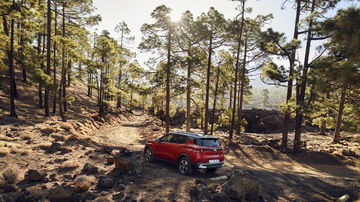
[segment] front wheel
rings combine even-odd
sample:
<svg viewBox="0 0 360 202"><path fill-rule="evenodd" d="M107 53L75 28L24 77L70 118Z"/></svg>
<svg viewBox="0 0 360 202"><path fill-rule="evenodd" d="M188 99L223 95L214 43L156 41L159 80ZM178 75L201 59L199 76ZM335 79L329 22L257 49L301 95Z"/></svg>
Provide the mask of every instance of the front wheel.
<svg viewBox="0 0 360 202"><path fill-rule="evenodd" d="M190 159L186 157L182 157L182 159L181 157L178 163L178 168L180 173L184 175L188 175L192 174L193 171Z"/></svg>
<svg viewBox="0 0 360 202"><path fill-rule="evenodd" d="M153 162L154 160L153 156L153 152L151 148L149 147L147 147L144 152L144 158L146 162Z"/></svg>

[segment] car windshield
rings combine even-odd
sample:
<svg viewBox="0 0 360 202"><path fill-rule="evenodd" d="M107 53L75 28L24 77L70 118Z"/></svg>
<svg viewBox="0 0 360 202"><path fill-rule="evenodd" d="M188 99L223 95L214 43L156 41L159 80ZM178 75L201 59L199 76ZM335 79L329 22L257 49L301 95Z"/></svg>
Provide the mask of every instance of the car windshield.
<svg viewBox="0 0 360 202"><path fill-rule="evenodd" d="M198 139L196 140L196 144L200 146L205 146L209 147L220 146L220 143L218 139L214 139L204 138L202 139Z"/></svg>

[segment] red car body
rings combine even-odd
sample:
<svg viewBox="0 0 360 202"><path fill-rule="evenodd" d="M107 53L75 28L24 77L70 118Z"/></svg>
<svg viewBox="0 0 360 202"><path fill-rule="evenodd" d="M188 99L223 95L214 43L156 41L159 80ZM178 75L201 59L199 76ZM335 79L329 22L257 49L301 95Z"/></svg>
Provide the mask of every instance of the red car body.
<svg viewBox="0 0 360 202"><path fill-rule="evenodd" d="M217 137L184 132L172 132L156 140L150 140L145 146L144 152L145 160L149 161L147 158L147 152L152 152L151 157L155 159L159 159L164 160L169 162L181 164L180 160L183 159L187 160L191 167L190 170L193 168L205 168L209 170L214 170L224 165L224 153L219 141ZM190 173L182 173L183 174L190 174L191 170ZM180 167L179 168L180 172L181 172Z"/></svg>

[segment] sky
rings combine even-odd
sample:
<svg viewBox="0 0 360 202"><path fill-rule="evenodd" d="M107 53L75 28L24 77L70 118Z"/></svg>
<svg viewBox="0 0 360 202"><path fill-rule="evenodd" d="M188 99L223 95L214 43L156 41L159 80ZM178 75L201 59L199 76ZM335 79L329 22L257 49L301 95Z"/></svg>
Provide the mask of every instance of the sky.
<svg viewBox="0 0 360 202"><path fill-rule="evenodd" d="M148 54L139 52L141 51L136 48L141 41L142 35L140 29L143 23L152 23L153 21L150 15L153 10L158 6L163 4L171 8L173 13L174 18L179 19L182 13L189 9L193 14L195 18L202 13L208 11L210 7L213 7L225 16L226 19L233 19L239 13L236 9L239 5L239 1L223 0L94 0L94 6L98 9L94 12L102 16L102 20L99 25L95 27L97 33L107 29L115 39L119 39L121 37L113 30L120 21L125 21L132 32L131 34L136 37L134 43L127 46L137 53L137 58L141 65L149 58ZM251 7L253 10L250 16L255 16L259 14L265 15L272 13L274 17L266 27L272 27L275 31L283 32L289 39L293 34L293 26L295 13L295 9L292 8L293 3L289 3L285 4L285 9L281 9L283 0L248 0L246 4L247 7ZM359 0L351 1L344 0L339 4L338 8L345 8L351 5L360 6ZM304 51L300 49L298 57L301 58ZM312 56L315 57L315 51L312 51ZM257 84L260 85L258 78L253 80L257 80ZM329 13L334 16L335 12L334 11Z"/></svg>

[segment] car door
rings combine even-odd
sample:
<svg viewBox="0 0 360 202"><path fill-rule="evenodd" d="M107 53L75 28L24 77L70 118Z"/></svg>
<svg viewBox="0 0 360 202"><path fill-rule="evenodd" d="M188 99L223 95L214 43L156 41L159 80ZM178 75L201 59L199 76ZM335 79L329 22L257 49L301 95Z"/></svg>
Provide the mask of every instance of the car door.
<svg viewBox="0 0 360 202"><path fill-rule="evenodd" d="M169 157L170 161L176 162L179 156L182 152L183 148L183 146L185 143L187 138L186 137L186 136L179 134L174 134L172 139L171 142L172 143L167 150L168 154L168 159Z"/></svg>
<svg viewBox="0 0 360 202"><path fill-rule="evenodd" d="M167 150L169 147L170 141L172 140L173 136L173 134L169 133L171 134L167 134L158 140L156 145L156 149L155 156L158 158L165 160L169 160L168 157L169 156Z"/></svg>

